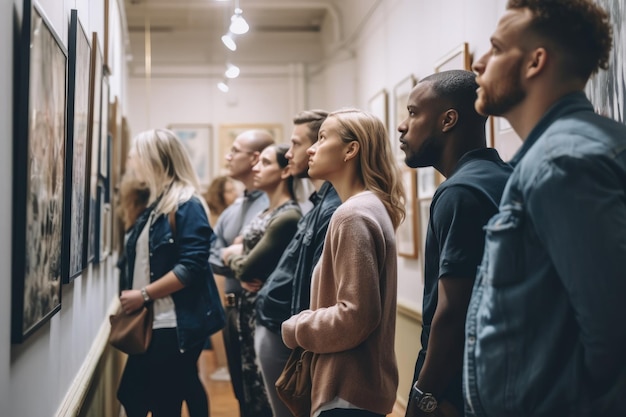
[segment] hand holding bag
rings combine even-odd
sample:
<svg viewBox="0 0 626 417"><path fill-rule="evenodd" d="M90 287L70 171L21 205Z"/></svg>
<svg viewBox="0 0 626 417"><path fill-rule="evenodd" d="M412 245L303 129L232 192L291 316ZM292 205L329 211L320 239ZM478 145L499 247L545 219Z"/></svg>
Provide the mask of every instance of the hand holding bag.
<svg viewBox="0 0 626 417"><path fill-rule="evenodd" d="M129 314L122 311L117 314L110 316L111 329L109 337L110 344L116 348L128 354L140 354L146 352L151 342L153 317L153 306L151 302L139 309Z"/></svg>
<svg viewBox="0 0 626 417"><path fill-rule="evenodd" d="M291 353L281 374L275 384L278 395L295 417L309 417L311 412L311 387L312 383L311 376L311 370L312 352L305 350L300 347L296 347Z"/></svg>

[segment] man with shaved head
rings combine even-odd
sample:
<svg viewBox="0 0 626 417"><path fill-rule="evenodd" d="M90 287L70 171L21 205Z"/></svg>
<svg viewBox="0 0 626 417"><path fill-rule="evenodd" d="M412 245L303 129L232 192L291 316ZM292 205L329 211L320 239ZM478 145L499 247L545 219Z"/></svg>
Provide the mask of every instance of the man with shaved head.
<svg viewBox="0 0 626 417"><path fill-rule="evenodd" d="M231 381L236 397L240 405L240 416L245 417L251 416L245 409L244 391L242 377L241 351L238 328L238 299L242 290L239 281L233 276L232 271L222 263L222 250L231 245L240 234L243 227L247 224L260 212L268 207L269 201L265 193L253 188L254 174L252 169L258 161L261 151L268 146L273 144L274 140L268 132L263 130L248 130L237 136L225 158L230 177L243 183L245 189L243 197L238 199L222 213L214 227L215 239L212 246L209 260L214 273L222 275L226 278L225 283L227 323L223 332L226 353Z"/></svg>
<svg viewBox="0 0 626 417"><path fill-rule="evenodd" d="M433 74L423 79L412 89L407 102L407 117L399 126L401 148L405 153L405 162L410 168L433 167L448 179L438 187L432 199L423 257L425 263L422 320L421 348L416 362L413 383L405 417L440 416L464 417L464 404L462 394L462 374L465 318L477 268L483 255L484 239L483 227L496 211L504 187L512 168L501 160L496 150L486 147L485 117L476 112L474 105L477 96L475 74L469 71L453 70Z"/></svg>

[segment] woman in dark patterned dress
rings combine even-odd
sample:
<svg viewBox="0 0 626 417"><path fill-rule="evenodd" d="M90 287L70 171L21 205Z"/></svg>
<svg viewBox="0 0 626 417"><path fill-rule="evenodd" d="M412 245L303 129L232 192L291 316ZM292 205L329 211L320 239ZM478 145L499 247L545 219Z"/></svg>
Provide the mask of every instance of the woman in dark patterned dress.
<svg viewBox="0 0 626 417"><path fill-rule="evenodd" d="M244 389L246 406L251 415L262 417L271 417L272 413L254 349L254 336L256 316L255 311L255 303L258 291L277 264L284 250L297 230L297 224L302 215L293 193L293 178L289 173L285 156L289 145L275 145L267 148L261 153L258 164L254 168L255 173L254 186L267 193L270 203L269 207L252 220L242 231L242 243L232 245L223 251L224 264L229 266L240 281L244 289L239 308L239 319Z"/></svg>

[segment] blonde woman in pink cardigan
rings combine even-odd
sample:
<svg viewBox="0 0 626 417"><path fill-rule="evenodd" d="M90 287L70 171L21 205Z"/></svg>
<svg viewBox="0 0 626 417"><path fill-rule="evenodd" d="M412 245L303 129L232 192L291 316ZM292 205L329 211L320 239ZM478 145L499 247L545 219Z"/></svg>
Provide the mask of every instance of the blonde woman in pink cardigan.
<svg viewBox="0 0 626 417"><path fill-rule="evenodd" d="M404 215L404 192L384 125L374 115L355 109L346 109L331 113L321 127L318 142L308 149L310 178L331 181L342 202L331 219L321 257L314 271L311 286L311 308L291 317L281 325L283 341L290 348L301 347L312 352L312 417L353 416L383 416L392 411L396 396L398 377L394 348L397 283L397 262L395 232Z"/></svg>

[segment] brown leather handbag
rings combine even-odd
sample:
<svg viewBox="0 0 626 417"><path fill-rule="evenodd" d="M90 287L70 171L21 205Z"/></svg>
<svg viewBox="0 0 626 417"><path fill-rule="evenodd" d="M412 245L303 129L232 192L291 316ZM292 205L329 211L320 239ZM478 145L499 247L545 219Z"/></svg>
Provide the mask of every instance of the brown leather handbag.
<svg viewBox="0 0 626 417"><path fill-rule="evenodd" d="M109 337L110 344L116 348L128 354L140 354L146 352L150 344L152 335L153 311L153 303L150 302L134 312L127 314L121 311L117 314L110 316L111 329Z"/></svg>
<svg viewBox="0 0 626 417"><path fill-rule="evenodd" d="M291 353L281 374L275 384L278 395L295 417L310 417L311 409L311 388L312 384L311 373L311 364L313 353L297 346Z"/></svg>

